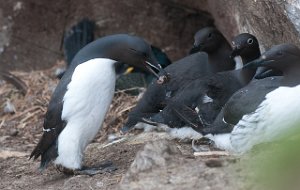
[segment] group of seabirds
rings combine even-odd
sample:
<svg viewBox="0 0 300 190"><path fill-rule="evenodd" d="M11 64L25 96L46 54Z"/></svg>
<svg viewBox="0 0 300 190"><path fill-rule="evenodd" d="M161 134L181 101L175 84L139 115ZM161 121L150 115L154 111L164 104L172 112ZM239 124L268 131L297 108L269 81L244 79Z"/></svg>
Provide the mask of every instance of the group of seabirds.
<svg viewBox="0 0 300 190"><path fill-rule="evenodd" d="M67 58L68 66L64 73L60 74L61 79L52 96L44 120L42 137L30 156L36 159L41 156L40 170L44 169L52 162L65 173L94 175L104 167L88 167L82 166L84 150L100 129L113 97L116 83L128 70L148 76L154 76L147 89L133 110L129 113L129 117L122 130L124 134L142 123L159 127L166 126L171 130L178 130L179 136L183 138L190 133L210 139L215 147L237 154L241 154L250 150L254 145L277 140L290 129L296 129L300 121L300 102L298 98L300 91L300 49L292 44L285 44L275 45L261 55L258 39L249 33L238 34L232 41L232 47L227 41L220 31L213 27L204 27L194 35L194 46L186 57L171 63L164 53L139 37L125 34L110 35L94 40L93 31L94 26L92 21L84 19L66 34L64 40L64 47ZM240 56L240 61L235 58Z"/></svg>

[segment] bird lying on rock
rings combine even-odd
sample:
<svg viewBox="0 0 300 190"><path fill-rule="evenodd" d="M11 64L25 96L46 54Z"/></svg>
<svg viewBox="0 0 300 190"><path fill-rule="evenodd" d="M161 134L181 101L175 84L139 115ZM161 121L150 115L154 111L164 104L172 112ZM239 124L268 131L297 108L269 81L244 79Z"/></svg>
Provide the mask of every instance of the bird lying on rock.
<svg viewBox="0 0 300 190"><path fill-rule="evenodd" d="M87 45L76 54L65 74L64 74L51 98L44 121L43 130L43 135L35 148L32 152L30 157L36 159L41 155L41 170L45 168L52 160L56 165L61 166L67 172L82 174L95 174L96 168L89 169L82 166L83 153L86 147L95 136L102 124L106 113L113 98L116 78L116 74L122 71L125 63L148 71L160 79L157 82L161 84L166 81L166 74L155 59L150 46L141 38L125 34L117 34L98 39Z"/></svg>
<svg viewBox="0 0 300 190"><path fill-rule="evenodd" d="M123 126L122 131L125 132L129 130L139 122L143 122L146 119L160 112L166 105L167 100L175 96L178 90L195 79L201 77L203 77L222 71L235 69L235 63L233 59L229 57L232 49L224 37L216 28L210 27L206 27L197 32L195 36L195 48L200 52L192 54L180 60L173 63L165 68L166 72L170 74L171 81L163 85L158 85L155 83L150 84L145 93L134 109L129 114L128 122Z"/></svg>

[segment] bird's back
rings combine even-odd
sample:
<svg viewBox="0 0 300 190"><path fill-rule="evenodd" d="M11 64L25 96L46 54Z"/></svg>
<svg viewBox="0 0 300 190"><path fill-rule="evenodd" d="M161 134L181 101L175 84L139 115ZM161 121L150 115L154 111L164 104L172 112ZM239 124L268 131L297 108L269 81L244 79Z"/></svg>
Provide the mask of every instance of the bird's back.
<svg viewBox="0 0 300 190"><path fill-rule="evenodd" d="M228 123L232 124L233 125L237 124L240 119L241 119L243 115L250 113L256 110L258 106L265 98L266 94L272 91L278 87L280 83L280 81L282 77L269 77L267 78L258 80L254 80L249 83L249 84L232 95L224 107L224 120Z"/></svg>

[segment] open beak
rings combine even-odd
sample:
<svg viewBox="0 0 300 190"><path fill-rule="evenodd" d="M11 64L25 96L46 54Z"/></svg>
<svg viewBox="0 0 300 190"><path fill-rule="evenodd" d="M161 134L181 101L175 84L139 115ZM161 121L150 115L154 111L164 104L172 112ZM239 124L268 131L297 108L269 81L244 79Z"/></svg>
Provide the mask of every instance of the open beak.
<svg viewBox="0 0 300 190"><path fill-rule="evenodd" d="M159 79L160 75L159 77L159 74L161 71L166 72L161 68L160 64L159 66L156 66L148 61L145 61L145 64L148 71L152 73L155 77Z"/></svg>
<svg viewBox="0 0 300 190"><path fill-rule="evenodd" d="M161 66L156 60L156 59L153 54L149 59L144 61L145 66L147 70L151 73L158 79L157 82L158 84L162 84L166 83L169 79L170 77L169 75Z"/></svg>

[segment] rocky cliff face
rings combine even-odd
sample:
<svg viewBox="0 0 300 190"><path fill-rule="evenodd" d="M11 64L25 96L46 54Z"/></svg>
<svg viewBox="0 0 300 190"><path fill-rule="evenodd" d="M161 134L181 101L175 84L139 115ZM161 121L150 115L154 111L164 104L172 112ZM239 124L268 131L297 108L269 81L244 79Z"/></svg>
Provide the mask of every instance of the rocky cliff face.
<svg viewBox="0 0 300 190"><path fill-rule="evenodd" d="M205 26L213 24L213 20L210 15L202 11L179 6L171 1L159 0L130 0L126 1L112 0L63 0L50 2L47 0L9 0L4 4L0 2L0 66L12 70L18 69L25 70L40 69L49 67L55 63L57 59L63 59L61 44L64 32L83 18L89 18L96 21L96 37L100 37L106 35L120 33L127 33L139 35L153 44L161 48L169 55L172 60L176 60L186 55L193 44L193 35L199 29Z"/></svg>
<svg viewBox="0 0 300 190"><path fill-rule="evenodd" d="M192 7L210 12L215 20L215 24L226 36L229 41L234 36L243 32L249 32L257 36L257 37L261 43L262 49L268 48L275 44L290 42L300 46L300 0L223 0L200 0L196 1L188 0L181 1L173 0L178 3L182 3L186 6Z"/></svg>
<svg viewBox="0 0 300 190"><path fill-rule="evenodd" d="M114 0L109 1L103 0L64 0L57 2L26 0L10 0L4 4L0 4L0 66L12 69L37 69L51 66L58 58L62 58L61 43L63 32L82 17L87 17L97 20L97 36L121 32L134 33L143 37L166 51L173 61L185 55L190 47L193 40L193 33L203 26L211 25L213 18L216 25L225 35L229 42L236 35L242 32L249 32L257 36L263 50L275 44L290 42L300 46L300 0L177 0L147 0L143 1L135 0L122 1Z"/></svg>

